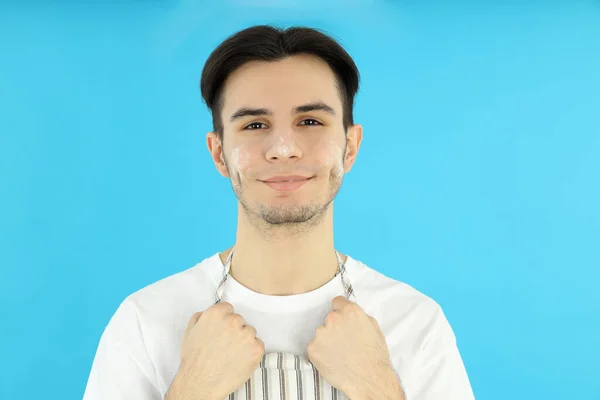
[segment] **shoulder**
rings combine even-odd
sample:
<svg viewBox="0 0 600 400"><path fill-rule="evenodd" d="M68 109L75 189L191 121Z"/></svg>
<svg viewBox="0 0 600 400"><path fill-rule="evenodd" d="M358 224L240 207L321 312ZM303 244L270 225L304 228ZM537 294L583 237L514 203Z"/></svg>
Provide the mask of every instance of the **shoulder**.
<svg viewBox="0 0 600 400"><path fill-rule="evenodd" d="M356 259L349 257L346 265L353 286L359 297L362 293L364 302L374 301L380 304L387 304L396 306L411 307L418 306L424 308L434 310L440 307L435 300L405 282L392 278Z"/></svg>
<svg viewBox="0 0 600 400"><path fill-rule="evenodd" d="M213 255L187 269L171 275L135 291L126 297L120 304L112 318L110 324L120 326L130 326L137 324L139 329L144 328L143 324L164 323L172 320L187 319L192 314L209 306L214 298L214 291L218 283L219 264L220 260L218 255Z"/></svg>
<svg viewBox="0 0 600 400"><path fill-rule="evenodd" d="M421 347L431 340L433 335L444 341L451 342L455 340L453 332L439 303L435 300L407 283L392 278L378 271L355 259L351 259L349 266L350 274L358 302L364 309L378 320L383 330L388 332L402 330L403 334L412 337L415 347Z"/></svg>
<svg viewBox="0 0 600 400"><path fill-rule="evenodd" d="M349 264L349 269L357 301L367 314L375 318L386 338L392 361L397 372L404 377L413 376L416 366L422 366L440 359L451 351L456 351L456 337L440 305L437 301L408 284L387 276L356 260L352 260Z"/></svg>

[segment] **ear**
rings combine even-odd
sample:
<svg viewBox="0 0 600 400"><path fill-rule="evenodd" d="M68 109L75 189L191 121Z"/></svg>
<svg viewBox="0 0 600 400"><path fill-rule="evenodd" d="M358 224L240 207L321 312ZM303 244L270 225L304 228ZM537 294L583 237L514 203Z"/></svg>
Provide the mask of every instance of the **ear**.
<svg viewBox="0 0 600 400"><path fill-rule="evenodd" d="M229 172L227 166L225 162L223 145L217 134L214 132L208 132L207 135L207 146L212 159L219 173L223 176L228 178L230 177Z"/></svg>
<svg viewBox="0 0 600 400"><path fill-rule="evenodd" d="M346 153L344 161L344 172L347 173L350 171L356 160L357 155L362 141L363 132L363 128L360 124L355 124L347 128L347 144Z"/></svg>

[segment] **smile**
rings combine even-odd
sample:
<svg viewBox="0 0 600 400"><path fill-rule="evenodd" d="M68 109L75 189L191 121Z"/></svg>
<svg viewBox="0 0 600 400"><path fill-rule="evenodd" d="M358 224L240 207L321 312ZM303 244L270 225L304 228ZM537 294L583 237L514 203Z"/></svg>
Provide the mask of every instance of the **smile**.
<svg viewBox="0 0 600 400"><path fill-rule="evenodd" d="M308 182L308 181L313 178L296 177L292 178L276 178L268 180L263 182L272 189L279 191L290 191L295 190L299 188Z"/></svg>

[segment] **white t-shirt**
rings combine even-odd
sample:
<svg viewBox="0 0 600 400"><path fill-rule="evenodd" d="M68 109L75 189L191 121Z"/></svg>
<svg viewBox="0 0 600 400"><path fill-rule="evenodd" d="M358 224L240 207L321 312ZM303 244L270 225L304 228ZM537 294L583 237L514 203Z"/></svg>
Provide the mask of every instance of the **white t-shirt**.
<svg viewBox="0 0 600 400"><path fill-rule="evenodd" d="M190 316L213 305L217 286L223 276L223 264L218 253L191 268L158 281L128 296L121 304L104 330L94 360L83 400L158 400L164 398L178 370L182 337ZM389 278L348 256L345 264L347 275L354 289L358 303L366 313L376 319L385 335L393 366L399 377L408 400L471 400L475 398L456 344L455 336L441 308L435 301L406 284ZM345 294L339 274L323 286L311 292L289 296L272 296L253 292L229 276L222 300L232 304L236 313L241 315L257 332L257 336L265 343L265 353L278 352L290 353L306 357L306 345L313 339L317 327L323 324L334 297Z"/></svg>

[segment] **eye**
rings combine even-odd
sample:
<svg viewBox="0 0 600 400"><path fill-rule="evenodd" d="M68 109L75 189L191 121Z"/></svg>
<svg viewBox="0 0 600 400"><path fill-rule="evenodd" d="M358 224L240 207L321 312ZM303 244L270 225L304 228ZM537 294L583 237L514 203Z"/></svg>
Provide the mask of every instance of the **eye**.
<svg viewBox="0 0 600 400"><path fill-rule="evenodd" d="M261 129L262 126L267 126L263 123L258 122L254 122L248 125L243 129L248 130L256 130Z"/></svg>
<svg viewBox="0 0 600 400"><path fill-rule="evenodd" d="M314 119L306 119L300 122L302 123L300 124L310 126L315 126L322 125L320 122ZM308 123L309 122L311 123Z"/></svg>

